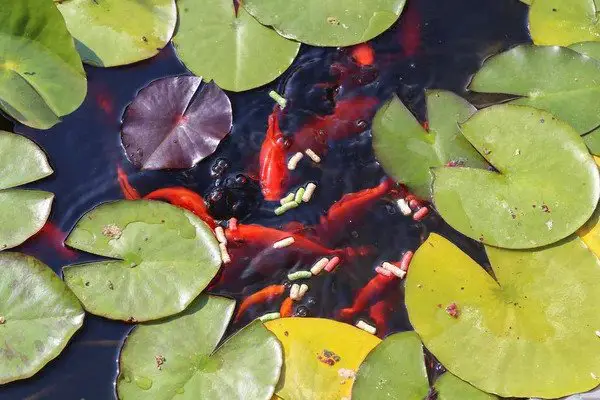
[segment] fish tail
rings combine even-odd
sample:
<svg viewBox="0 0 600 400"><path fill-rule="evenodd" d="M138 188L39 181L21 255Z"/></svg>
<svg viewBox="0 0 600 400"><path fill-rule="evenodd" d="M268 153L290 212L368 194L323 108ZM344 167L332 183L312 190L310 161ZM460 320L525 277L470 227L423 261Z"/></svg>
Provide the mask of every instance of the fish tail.
<svg viewBox="0 0 600 400"><path fill-rule="evenodd" d="M117 165L117 179L120 187L125 199L130 200L136 200L141 199L141 195L139 193L130 183L127 175L121 167Z"/></svg>
<svg viewBox="0 0 600 400"><path fill-rule="evenodd" d="M343 321L348 321L352 319L353 319L356 314L356 310L354 308L350 307L349 308L345 308L340 310L338 314L338 318Z"/></svg>

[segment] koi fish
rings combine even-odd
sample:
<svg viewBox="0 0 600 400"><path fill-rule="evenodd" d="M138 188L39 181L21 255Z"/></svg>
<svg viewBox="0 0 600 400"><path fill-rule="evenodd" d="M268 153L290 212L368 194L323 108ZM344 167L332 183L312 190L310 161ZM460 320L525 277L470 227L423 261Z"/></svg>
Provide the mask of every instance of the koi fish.
<svg viewBox="0 0 600 400"><path fill-rule="evenodd" d="M252 294L244 299L239 308L236 314L234 321L237 322L239 319L250 307L272 301L275 298L280 296L284 293L286 289L285 285L272 285L264 288L259 291Z"/></svg>
<svg viewBox="0 0 600 400"><path fill-rule="evenodd" d="M286 153L287 141L279 127L278 114L279 110L277 107L269 117L266 136L261 148L259 159L260 168L259 172L260 180L260 184L264 198L268 201L278 201L285 193L287 178L287 173Z"/></svg>
<svg viewBox="0 0 600 400"><path fill-rule="evenodd" d="M48 221L30 240L30 243L36 239L46 243L55 250L57 251L61 258L68 260L74 260L78 256L76 252L65 246L64 241L66 239L67 233L63 232L54 224Z"/></svg>
<svg viewBox="0 0 600 400"><path fill-rule="evenodd" d="M141 199L141 195L139 193L130 183L127 175L121 167L117 165L117 179L120 186L122 192L126 200L136 200Z"/></svg>
<svg viewBox="0 0 600 400"><path fill-rule="evenodd" d="M353 59L358 65L363 66L372 66L375 60L375 56L374 51L371 45L366 42L353 46L351 51L351 55Z"/></svg>
<svg viewBox="0 0 600 400"><path fill-rule="evenodd" d="M283 302L280 308L280 315L282 318L291 317L293 316L293 301L291 297L287 297Z"/></svg>
<svg viewBox="0 0 600 400"><path fill-rule="evenodd" d="M369 316L374 322L377 330L377 334L380 338L384 336L387 330L387 317L389 310L387 299L382 299L373 304L369 309Z"/></svg>
<svg viewBox="0 0 600 400"><path fill-rule="evenodd" d="M404 55L407 57L412 57L417 54L421 46L421 16L415 2L412 2L407 5L407 9L403 13L398 34L400 43L402 47Z"/></svg>
<svg viewBox="0 0 600 400"><path fill-rule="evenodd" d="M339 318L343 320L350 320L357 314L363 311L374 301L391 286L392 282L397 282L398 278L394 275L389 276L378 274L376 274L364 287L360 289L351 307L343 309L339 311Z"/></svg>
<svg viewBox="0 0 600 400"><path fill-rule="evenodd" d="M218 225L209 213L204 199L197 193L183 187L171 187L156 190L144 196L143 198L149 200L165 200L171 204L185 209L191 212L197 216L213 229Z"/></svg>

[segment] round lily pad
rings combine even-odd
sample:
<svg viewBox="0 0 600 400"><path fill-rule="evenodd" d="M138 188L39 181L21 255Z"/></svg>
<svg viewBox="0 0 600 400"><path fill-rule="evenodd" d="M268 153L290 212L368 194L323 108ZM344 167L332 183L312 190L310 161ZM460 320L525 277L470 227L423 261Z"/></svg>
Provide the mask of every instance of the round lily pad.
<svg viewBox="0 0 600 400"><path fill-rule="evenodd" d="M138 168L145 169L190 168L213 153L232 128L232 109L229 97L213 82L203 84L202 78L191 76L176 76L156 80L141 90L124 113L122 131L122 143L129 160Z"/></svg>
<svg viewBox="0 0 600 400"><path fill-rule="evenodd" d="M32 257L20 253L2 252L0 256L0 357L0 384L31 377L41 369L50 361L58 356L65 347L72 336L83 324L84 312L77 299L64 283L49 267Z"/></svg>
<svg viewBox="0 0 600 400"><path fill-rule="evenodd" d="M429 384L424 361L423 347L417 333L410 331L391 335L387 337L376 347L370 352L359 368L352 391L353 398L379 400L394 400L398 399L409 400L423 400L429 392Z"/></svg>
<svg viewBox="0 0 600 400"><path fill-rule="evenodd" d="M276 0L245 0L242 4L245 9L264 25L271 26L284 37L317 46L348 46L367 41L384 32L396 21L402 12L405 4L405 0L355 0L351 2L341 2L337 0L292 0L284 2Z"/></svg>
<svg viewBox="0 0 600 400"><path fill-rule="evenodd" d="M162 320L137 326L125 341L120 356L120 370L116 385L119 398L123 400L148 399L158 400L187 399L217 400L226 399L231 400L242 399L269 400L273 393L280 374L282 359L281 345L273 334L266 329L260 321L256 320L234 334L218 347L233 313L235 301L221 297L201 295L181 314Z"/></svg>
<svg viewBox="0 0 600 400"><path fill-rule="evenodd" d="M483 392L452 374L447 372L437 379L434 386L437 396L436 400L493 400L497 399L497 396Z"/></svg>
<svg viewBox="0 0 600 400"><path fill-rule="evenodd" d="M95 66L110 67L129 64L149 58L157 54L170 40L177 24L177 12L175 0L55 0L56 5L62 14L69 30L76 40L77 48L84 62Z"/></svg>
<svg viewBox="0 0 600 400"><path fill-rule="evenodd" d="M600 29L597 23L598 10L594 0L546 0L542 1L533 1L529 13L529 27L532 39L536 45L555 45L566 46L576 42L596 40L600 40Z"/></svg>
<svg viewBox="0 0 600 400"><path fill-rule="evenodd" d="M192 0L179 0L178 4L180 15L179 27L174 39L178 55L184 63L194 74L203 76L209 80L213 80L224 89L238 92L258 87L270 82L282 74L292 63L299 50L300 43L286 39L273 30L260 24L240 6L236 13L234 2L229 0L218 0L203 2Z"/></svg>
<svg viewBox="0 0 600 400"><path fill-rule="evenodd" d="M600 373L600 341L595 333L600 326L600 315L596 307L600 299L600 270L597 259L586 247L580 238L574 235L556 245L528 251L485 247L496 280L452 243L433 233L415 253L406 282L406 303L411 323L427 348L451 372L479 389L505 397L531 397L554 398L588 390L598 385Z"/></svg>
<svg viewBox="0 0 600 400"><path fill-rule="evenodd" d="M13 189L14 187L30 183L51 175L53 171L49 164L45 153L33 142L25 137L0 130L0 250L14 247L21 244L43 227L49 216L54 196L52 193L36 190Z"/></svg>
<svg viewBox="0 0 600 400"><path fill-rule="evenodd" d="M357 371L360 364L368 354L381 340L370 334L353 326L332 320L317 318L284 318L266 322L265 326L276 335L283 347L284 353L284 365L281 378L277 387L276 393L279 398L286 400L309 400L338 399L351 396L353 378Z"/></svg>
<svg viewBox="0 0 600 400"><path fill-rule="evenodd" d="M185 309L204 289L220 269L221 259L217 241L209 227L191 212L165 203L152 201L129 201L123 200L101 205L84 215L67 238L66 244L74 248L113 259L68 266L63 269L64 279L89 312L109 318L132 322L152 320L172 315Z"/></svg>
<svg viewBox="0 0 600 400"><path fill-rule="evenodd" d="M40 0L4 1L0 10L0 47L2 51L0 58L0 109L23 124L39 129L47 129L57 124L62 116L69 114L78 108L84 100L87 90L86 76L80 59L63 19L52 1Z"/></svg>
<svg viewBox="0 0 600 400"><path fill-rule="evenodd" d="M472 105L452 92L435 90L426 92L427 110L427 119L429 123L429 131L425 130L404 104L395 96L384 105L375 115L372 128L374 153L386 172L396 180L405 184L417 195L426 199L430 198L432 177L430 167L442 166L450 162L462 165L483 168L487 166L483 158L461 134L457 124L468 119L476 110Z"/></svg>
<svg viewBox="0 0 600 400"><path fill-rule="evenodd" d="M433 198L437 210L450 225L465 235L490 245L508 248L533 248L553 243L575 232L589 219L597 205L600 193L600 180L598 169L584 143L573 128L547 112L529 107L510 105L496 105L480 111L461 126L462 133L497 171L457 167L438 168L434 170Z"/></svg>
<svg viewBox="0 0 600 400"><path fill-rule="evenodd" d="M469 89L477 92L502 93L517 95L522 97L512 101L512 104L532 106L549 112L572 125L581 135L600 127L600 62L568 48L550 47L542 47L530 45L522 45L488 59L474 77ZM542 0L537 3L548 3Z"/></svg>

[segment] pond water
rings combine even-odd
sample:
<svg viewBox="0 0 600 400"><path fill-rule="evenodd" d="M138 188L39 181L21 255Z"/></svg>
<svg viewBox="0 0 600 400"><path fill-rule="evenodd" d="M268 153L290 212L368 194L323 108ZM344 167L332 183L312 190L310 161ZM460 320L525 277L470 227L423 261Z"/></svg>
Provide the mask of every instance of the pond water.
<svg viewBox="0 0 600 400"><path fill-rule="evenodd" d="M50 222L58 229L46 229L17 250L37 257L59 272L63 265L91 260L93 256L65 251L59 243L84 213L100 203L123 198L117 179L118 165L126 171L133 186L142 194L164 187L184 186L208 197L217 183L211 175L211 169L219 158L227 160L222 182L239 174L255 175L258 168L258 155L273 104L267 93L274 88L289 100L281 127L290 137L313 115L331 113L334 102L364 96L382 102L395 92L422 120L425 116L424 93L429 88L452 90L464 96L470 78L486 57L530 40L526 28L526 6L516 0L408 0L407 8L399 21L389 31L370 42L376 53L375 65L363 69L354 65L347 50L304 46L291 68L276 81L264 87L240 94L229 93L234 109L234 129L215 154L192 169L183 171L138 172L128 163L120 143L120 120L124 109L143 86L158 78L188 73L170 45L152 60L126 67L106 69L86 67L89 87L85 103L51 130L43 132L17 125L15 131L33 139L47 152L55 171L53 176L30 186L56 193L56 197ZM309 294L295 311L302 315L333 317L339 309L350 305L355 294L374 274L373 267L383 260L397 259L405 250L415 250L428 231L442 231L476 259L484 262L480 247L452 232L435 215L423 224L401 215L391 203L381 200L363 216L348 224L341 233L327 239L329 247L352 247L367 246L375 250L368 256L358 258L337 271L312 280ZM33 378L4 386L0 390L0 399L69 399L104 400L113 398L119 348L131 325L87 315L84 326L64 352ZM315 225L326 210L344 194L377 185L384 175L373 157L370 141L370 120L355 120L359 131L348 139L332 143L328 154L319 166L303 167L291 177L296 187L310 180L320 182L317 194L311 203L279 217L272 216L273 205L258 202L244 222L276 227L295 220L307 226ZM294 254L274 261L268 254L258 253L261 260L240 271L212 292L240 299L270 284L284 282L290 270L310 267L305 259ZM398 293L393 312L388 321L388 333L411 329L402 302L402 293ZM279 300L251 310L239 323L244 324L259 315L279 309ZM252 189L241 189L232 195L241 200L243 206L252 207ZM487 99L465 95L476 104L485 104ZM225 206L220 212L227 214L231 209Z"/></svg>

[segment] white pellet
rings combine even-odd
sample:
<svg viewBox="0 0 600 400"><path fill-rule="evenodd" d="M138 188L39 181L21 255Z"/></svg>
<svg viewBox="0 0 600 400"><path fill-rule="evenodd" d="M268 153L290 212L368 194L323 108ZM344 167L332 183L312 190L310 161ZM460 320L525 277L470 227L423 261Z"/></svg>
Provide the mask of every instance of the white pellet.
<svg viewBox="0 0 600 400"><path fill-rule="evenodd" d="M398 199L397 202L396 202L399 209L404 216L408 216L412 214L412 210L409 205L407 201L405 199L401 198L402 199Z"/></svg>
<svg viewBox="0 0 600 400"><path fill-rule="evenodd" d="M310 270L313 275L318 275L324 268L327 264L329 260L328 258L324 257L323 257L312 266Z"/></svg>
<svg viewBox="0 0 600 400"><path fill-rule="evenodd" d="M227 239L224 230L221 226L217 226L215 229L215 233L217 240L221 243L226 245L227 243Z"/></svg>
<svg viewBox="0 0 600 400"><path fill-rule="evenodd" d="M304 193L302 197L302 201L305 202L309 202L313 195L317 187L317 185L311 182L307 185Z"/></svg>
<svg viewBox="0 0 600 400"><path fill-rule="evenodd" d="M290 290L290 294L289 297L294 301L298 299L299 289L300 291L300 285L296 284L293 284Z"/></svg>
<svg viewBox="0 0 600 400"><path fill-rule="evenodd" d="M301 152L297 152L290 158L288 162L287 167L290 170L295 170L298 164L301 160L303 158L303 154Z"/></svg>
<svg viewBox="0 0 600 400"><path fill-rule="evenodd" d="M376 333L376 328L372 326L361 320L360 320L356 323L356 327L365 331L371 334L375 335Z"/></svg>
<svg viewBox="0 0 600 400"><path fill-rule="evenodd" d="M224 264L230 263L231 261L230 255L228 253L226 245L224 243L220 243L219 246L221 254L221 257Z"/></svg>
<svg viewBox="0 0 600 400"><path fill-rule="evenodd" d="M288 237L278 241L273 244L273 248L280 249L278 248L283 248L287 247L291 245L295 242L295 239L292 237Z"/></svg>
<svg viewBox="0 0 600 400"><path fill-rule="evenodd" d="M299 290L298 295L296 300L298 301L301 300L308 291L309 290L309 286L306 284L301 284Z"/></svg>
<svg viewBox="0 0 600 400"><path fill-rule="evenodd" d="M386 270L390 272L399 278L402 279L406 276L406 271L405 271L394 265L388 262L384 262L381 266Z"/></svg>
<svg viewBox="0 0 600 400"><path fill-rule="evenodd" d="M320 163L321 162L321 158L311 149L310 148L306 150L305 149L305 154L310 158L316 163Z"/></svg>

